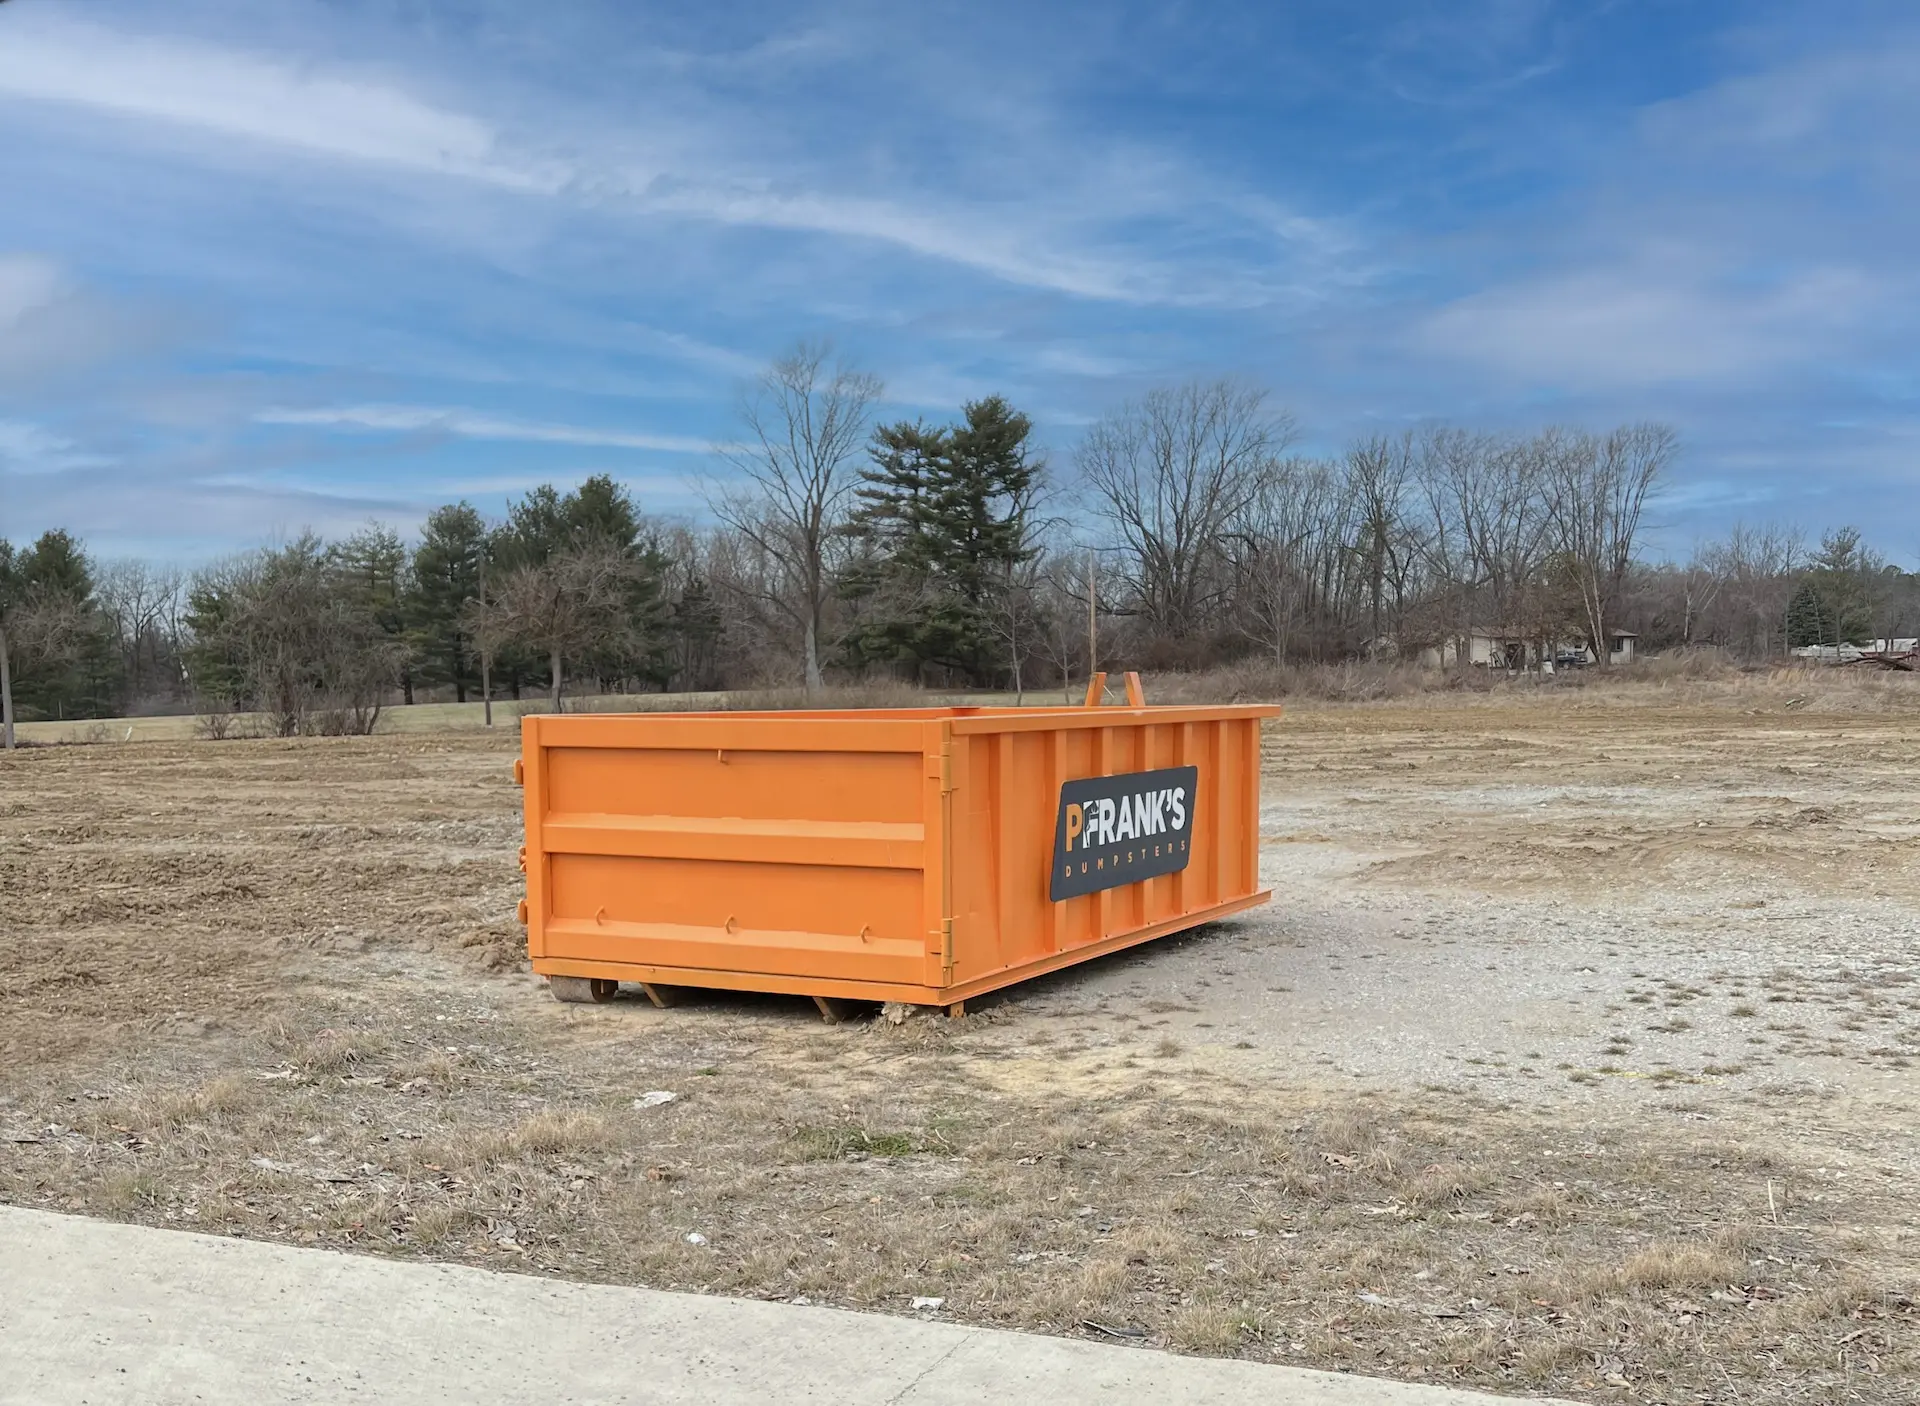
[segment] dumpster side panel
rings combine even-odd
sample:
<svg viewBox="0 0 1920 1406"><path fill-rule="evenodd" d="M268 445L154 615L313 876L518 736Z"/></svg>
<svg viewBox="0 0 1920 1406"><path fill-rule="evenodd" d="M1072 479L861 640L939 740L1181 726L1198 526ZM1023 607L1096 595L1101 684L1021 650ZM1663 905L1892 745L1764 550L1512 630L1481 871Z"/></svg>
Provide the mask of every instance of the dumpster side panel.
<svg viewBox="0 0 1920 1406"><path fill-rule="evenodd" d="M1082 714L1065 714L1052 729L1035 729L1032 718L1015 715L1020 726L992 733L973 727L953 740L957 759L953 819L955 957L951 984L966 985L1035 965L1058 965L1058 958L1149 930L1185 926L1184 920L1229 905L1237 907L1257 896L1259 717L1174 721L1114 709L1097 724ZM1199 769L1190 855L1183 870L1053 903L1048 895L1061 788L1068 781L1189 766Z"/></svg>
<svg viewBox="0 0 1920 1406"><path fill-rule="evenodd" d="M924 720L577 717L528 719L524 733L529 847L529 950L534 958L655 969L721 970L765 977L923 984L928 975L927 889L939 856L930 853Z"/></svg>

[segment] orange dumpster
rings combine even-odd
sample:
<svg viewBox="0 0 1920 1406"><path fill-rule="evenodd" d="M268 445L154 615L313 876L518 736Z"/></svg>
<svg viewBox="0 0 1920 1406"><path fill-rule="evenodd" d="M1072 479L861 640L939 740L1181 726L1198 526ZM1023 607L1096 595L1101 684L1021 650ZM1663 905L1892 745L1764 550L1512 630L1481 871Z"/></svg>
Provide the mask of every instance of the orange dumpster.
<svg viewBox="0 0 1920 1406"><path fill-rule="evenodd" d="M812 995L831 1019L836 1000L895 1001L958 1008L968 997L1265 902L1258 878L1260 727L1277 706L1144 707L1130 679L1131 706L526 716L516 774L524 785L527 896L522 908L532 965L564 1000L607 1000L619 981L637 982L661 1005L683 986Z"/></svg>

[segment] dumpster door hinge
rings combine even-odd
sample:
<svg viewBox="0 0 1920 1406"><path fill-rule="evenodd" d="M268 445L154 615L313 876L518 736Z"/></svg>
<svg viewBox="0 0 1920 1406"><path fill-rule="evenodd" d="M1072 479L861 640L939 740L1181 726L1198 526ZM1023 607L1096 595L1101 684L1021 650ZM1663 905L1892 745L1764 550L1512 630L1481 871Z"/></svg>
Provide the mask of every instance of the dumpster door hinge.
<svg viewBox="0 0 1920 1406"><path fill-rule="evenodd" d="M942 920L942 954L943 980L951 981L954 964L954 926L953 919L949 917Z"/></svg>
<svg viewBox="0 0 1920 1406"><path fill-rule="evenodd" d="M951 793L955 788L953 780L953 763L951 745L942 747L940 755L940 768L939 777L942 795Z"/></svg>

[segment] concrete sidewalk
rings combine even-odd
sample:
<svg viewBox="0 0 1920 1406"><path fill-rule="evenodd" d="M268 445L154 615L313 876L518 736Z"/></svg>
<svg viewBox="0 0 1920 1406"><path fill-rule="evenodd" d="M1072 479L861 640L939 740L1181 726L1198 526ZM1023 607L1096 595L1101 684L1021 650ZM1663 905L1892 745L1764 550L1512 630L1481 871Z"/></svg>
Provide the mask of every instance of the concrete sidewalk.
<svg viewBox="0 0 1920 1406"><path fill-rule="evenodd" d="M483 1406L638 1403L828 1402L878 1406L1038 1399L1052 1406L1139 1400L1277 1406L1468 1406L1500 1399L1473 1393L838 1310L567 1282L144 1228L0 1207L0 1402L53 1406L378 1402Z"/></svg>

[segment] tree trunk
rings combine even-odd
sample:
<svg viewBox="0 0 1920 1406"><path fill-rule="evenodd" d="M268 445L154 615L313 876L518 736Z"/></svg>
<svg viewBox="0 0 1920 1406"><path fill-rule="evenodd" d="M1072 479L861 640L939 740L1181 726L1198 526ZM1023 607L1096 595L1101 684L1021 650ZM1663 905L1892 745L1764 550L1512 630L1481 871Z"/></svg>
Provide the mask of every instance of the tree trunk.
<svg viewBox="0 0 1920 1406"><path fill-rule="evenodd" d="M557 713L562 711L562 694L563 680L561 651L557 647L550 652L551 698L553 711Z"/></svg>
<svg viewBox="0 0 1920 1406"><path fill-rule="evenodd" d="M4 750L10 751L15 749L15 724L11 683L11 671L8 641L4 630L0 630L0 734L3 738Z"/></svg>
<svg viewBox="0 0 1920 1406"><path fill-rule="evenodd" d="M805 630L805 690L810 695L818 693L824 686L818 655L817 623L810 613Z"/></svg>

